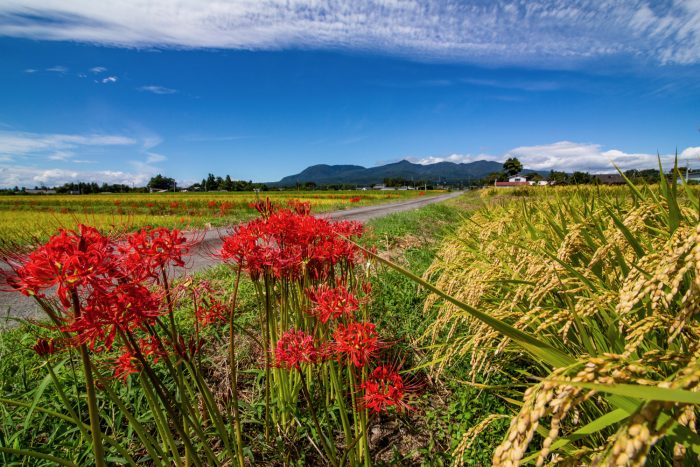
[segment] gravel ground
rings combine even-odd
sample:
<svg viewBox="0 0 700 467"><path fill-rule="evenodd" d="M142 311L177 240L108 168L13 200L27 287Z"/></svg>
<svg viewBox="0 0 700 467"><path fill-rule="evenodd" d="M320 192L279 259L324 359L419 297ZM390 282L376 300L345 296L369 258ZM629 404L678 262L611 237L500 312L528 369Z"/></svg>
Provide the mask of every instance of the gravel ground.
<svg viewBox="0 0 700 467"><path fill-rule="evenodd" d="M433 196L405 201L344 210L323 214L321 216L337 220L349 220L363 222L398 212L414 209L459 196L463 192L454 192L443 195ZM178 269L179 272L198 272L220 262L213 255L219 249L222 242L221 238L227 234L227 228L221 228L205 231L201 240L188 259L186 269ZM0 328L13 325L13 317L22 319L43 317L43 313L34 300L17 293L0 291Z"/></svg>

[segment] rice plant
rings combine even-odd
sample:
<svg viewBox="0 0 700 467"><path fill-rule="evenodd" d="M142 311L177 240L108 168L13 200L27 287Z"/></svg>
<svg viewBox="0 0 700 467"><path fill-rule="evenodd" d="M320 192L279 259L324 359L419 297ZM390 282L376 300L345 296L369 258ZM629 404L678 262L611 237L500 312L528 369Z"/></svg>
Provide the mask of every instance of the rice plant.
<svg viewBox="0 0 700 467"><path fill-rule="evenodd" d="M437 377L450 365L468 365L473 384L483 386L493 374L508 375L513 385L496 389L514 410L509 431L493 455L493 465L515 465L522 462L609 465L669 464L698 461L700 438L697 434L698 384L700 380L700 326L697 319L700 297L700 237L698 191L664 180L659 186L633 187L571 187L537 191L521 200L494 204L469 216L455 235L446 240L437 259L422 278L413 278L433 292L425 305L425 313L436 317L420 341L433 349L431 365ZM459 465L472 437L487 429L490 422L498 418L494 414L468 432L454 453L455 463Z"/></svg>

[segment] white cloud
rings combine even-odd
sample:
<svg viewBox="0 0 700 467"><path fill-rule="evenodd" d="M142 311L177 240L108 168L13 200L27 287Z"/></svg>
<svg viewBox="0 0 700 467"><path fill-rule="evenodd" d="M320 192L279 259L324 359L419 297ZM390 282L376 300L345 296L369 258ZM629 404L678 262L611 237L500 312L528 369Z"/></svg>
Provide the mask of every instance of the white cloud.
<svg viewBox="0 0 700 467"><path fill-rule="evenodd" d="M485 155L487 154L471 155L454 154L447 156L431 156L419 158L417 157L409 157L405 159L411 162L424 165L428 165L441 162L465 163L469 163L481 160L493 160L495 156Z"/></svg>
<svg viewBox="0 0 700 467"><path fill-rule="evenodd" d="M147 156L146 163L149 164L161 162L167 160L167 157L163 155L156 153L151 152L147 152L146 154Z"/></svg>
<svg viewBox="0 0 700 467"><path fill-rule="evenodd" d="M75 153L71 151L57 151L47 157L50 160L64 161L72 159L75 155Z"/></svg>
<svg viewBox="0 0 700 467"><path fill-rule="evenodd" d="M29 74L36 73L37 71L36 69L28 68L24 70L24 72Z"/></svg>
<svg viewBox="0 0 700 467"><path fill-rule="evenodd" d="M159 135L152 135L144 136L143 138L142 147L145 151L146 150L150 149L159 145L162 143L162 139Z"/></svg>
<svg viewBox="0 0 700 467"><path fill-rule="evenodd" d="M679 155L679 159L700 159L700 146L698 147L689 147L682 151Z"/></svg>
<svg viewBox="0 0 700 467"><path fill-rule="evenodd" d="M161 95L172 94L177 93L177 90L161 86L153 85L142 86L142 87L138 88L139 90Z"/></svg>
<svg viewBox="0 0 700 467"><path fill-rule="evenodd" d="M40 185L53 186L58 186L68 182L78 182L115 183L139 186L144 186L153 174L149 172L130 172L105 170L87 171L82 171L52 168L42 168L22 166L0 166L0 187L7 187L20 186L31 187Z"/></svg>
<svg viewBox="0 0 700 467"><path fill-rule="evenodd" d="M104 72L108 69L102 66L97 66L92 68L89 71L95 74L99 74Z"/></svg>
<svg viewBox="0 0 700 467"><path fill-rule="evenodd" d="M0 131L0 154L16 156L45 155L49 156L64 151L68 151L83 146L121 146L136 145L138 141L129 137L118 135L90 134L47 134L10 131Z"/></svg>
<svg viewBox="0 0 700 467"><path fill-rule="evenodd" d="M425 59L440 59L494 64L528 64L555 65L584 63L590 59L622 55L637 60L687 64L700 62L700 2L693 0L671 0L662 3L651 0L612 1L588 0L507 0L496 2L354 0L350 3L327 0L244 0L225 2L217 0L184 0L177 2L166 0L108 2L48 0L7 0L0 5L0 35L37 39L68 40L132 47L150 46L163 47L252 49L310 48L374 50Z"/></svg>
<svg viewBox="0 0 700 467"><path fill-rule="evenodd" d="M62 74L67 72L68 70L68 68L64 66L58 65L51 67L46 69L46 71L60 73Z"/></svg>
<svg viewBox="0 0 700 467"><path fill-rule="evenodd" d="M121 135L89 134L49 134L9 131L0 131L0 187L45 185L50 186L60 185L71 181L119 183L141 186L152 176L163 169L150 165L167 160L166 156L148 150L159 145L163 141L159 136L147 133L137 139ZM99 162L86 158L77 158L81 155L92 152L94 148L105 148L108 147L128 147L134 157L142 157L144 160L133 160L125 162L133 169L129 171L117 170L105 170L81 171L62 168L69 164L95 164ZM101 168L108 161L100 160ZM57 169L58 162L63 167Z"/></svg>
<svg viewBox="0 0 700 467"><path fill-rule="evenodd" d="M522 162L525 168L537 170L587 171L593 173L609 173L616 172L615 165L623 170L653 168L658 167L657 153L628 153L618 149L604 149L600 144L580 143L565 141L561 141L550 144L516 147L499 156L483 154L477 155L465 155L455 154L448 156L412 157L405 158L412 162L423 164L430 164L447 161L458 163L466 163L481 160L488 160L501 162L510 157L516 157ZM679 153L679 165L685 164L687 159L691 166L697 166L700 159L700 147L689 147ZM660 154L663 167L672 167L674 162L675 154Z"/></svg>
<svg viewBox="0 0 700 467"><path fill-rule="evenodd" d="M109 76L101 80L102 83L113 83L118 81L118 77L114 76Z"/></svg>

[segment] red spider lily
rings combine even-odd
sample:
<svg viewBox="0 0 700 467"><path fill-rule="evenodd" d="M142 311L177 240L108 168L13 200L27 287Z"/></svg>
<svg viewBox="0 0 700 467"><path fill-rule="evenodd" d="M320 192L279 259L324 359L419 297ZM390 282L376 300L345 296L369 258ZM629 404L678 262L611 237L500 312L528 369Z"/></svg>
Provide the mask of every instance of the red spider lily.
<svg viewBox="0 0 700 467"><path fill-rule="evenodd" d="M316 305L310 312L310 313L318 318L322 323L326 323L330 318L337 319L344 317L352 318L354 312L358 309L359 303L356 297L341 285L331 288L324 284L313 289L309 289L307 293L311 301Z"/></svg>
<svg viewBox="0 0 700 467"><path fill-rule="evenodd" d="M125 350L122 354L115 359L114 364L114 378L122 379L125 383L130 374L138 373L140 370L136 364L136 360L135 356L131 353Z"/></svg>
<svg viewBox="0 0 700 467"><path fill-rule="evenodd" d="M362 197L358 196L354 196L356 197L351 197L349 200L350 203L356 203L361 201Z"/></svg>
<svg viewBox="0 0 700 467"><path fill-rule="evenodd" d="M123 283L107 291L95 291L86 298L80 316L73 316L71 322L61 329L66 332L76 333L76 342L81 344L89 342L92 350L103 350L98 344L103 343L107 350L111 349L114 340L119 331L127 332L154 323L156 318L165 313L162 304L162 297L142 285L131 283Z"/></svg>
<svg viewBox="0 0 700 467"><path fill-rule="evenodd" d="M257 279L266 267L272 266L273 251L272 247L265 243L265 235L263 221L256 220L237 227L233 234L225 238L223 244L220 254L223 260L235 263L241 266L250 274L253 279Z"/></svg>
<svg viewBox="0 0 700 467"><path fill-rule="evenodd" d="M355 322L347 325L339 324L334 333L334 342L333 347L339 361L344 360L349 363L352 362L357 368L364 367L373 356L375 356L380 346L377 333L374 324Z"/></svg>
<svg viewBox="0 0 700 467"><path fill-rule="evenodd" d="M281 367L300 369L300 363L314 363L317 361L318 349L314 346L313 336L305 334L302 330L297 331L291 329L282 334L277 344L275 354L276 366Z"/></svg>
<svg viewBox="0 0 700 467"><path fill-rule="evenodd" d="M151 277L157 278L161 267L171 264L181 267L185 266L182 256L188 252L191 245L178 229L159 228L151 229L145 228L128 236L125 244L120 246L120 250L123 255L123 262L125 269L135 276L140 278Z"/></svg>
<svg viewBox="0 0 700 467"><path fill-rule="evenodd" d="M32 348L40 356L45 357L55 353L59 350L56 344L54 339L48 339L40 338Z"/></svg>
<svg viewBox="0 0 700 467"><path fill-rule="evenodd" d="M406 393L406 389L403 379L395 369L388 366L382 365L375 368L364 383L360 386L364 391L362 398L362 405L375 413L379 413L393 406L400 411L411 408L404 400Z"/></svg>
<svg viewBox="0 0 700 467"><path fill-rule="evenodd" d="M103 288L115 273L113 249L112 241L93 228L80 224L77 231L63 230L25 257L12 260L11 265L15 270L15 276L8 278L8 283L26 296L43 296L40 291L57 285L57 295L65 308L71 307L71 292L81 286L91 286L98 289Z"/></svg>
<svg viewBox="0 0 700 467"><path fill-rule="evenodd" d="M311 204L308 202L304 202L297 200L288 200L287 204L290 208L299 215L306 216L310 215L311 211Z"/></svg>
<svg viewBox="0 0 700 467"><path fill-rule="evenodd" d="M162 346L161 342L153 336L149 336L148 338L139 339L139 348L142 354L146 357L152 359L153 364L157 364L160 359L167 357L167 352Z"/></svg>
<svg viewBox="0 0 700 467"><path fill-rule="evenodd" d="M265 201L260 200L253 202L249 204L250 207L256 209L260 214L263 219L269 218L275 210L275 205L267 197Z"/></svg>
<svg viewBox="0 0 700 467"><path fill-rule="evenodd" d="M208 200L207 206L212 209L217 207L218 203L216 201L212 200L210 200L209 202Z"/></svg>
<svg viewBox="0 0 700 467"><path fill-rule="evenodd" d="M227 321L229 315L229 311L225 305L217 301L212 300L212 303L204 303L201 305L196 307L195 312L195 317L202 326L206 326L217 323L222 323Z"/></svg>

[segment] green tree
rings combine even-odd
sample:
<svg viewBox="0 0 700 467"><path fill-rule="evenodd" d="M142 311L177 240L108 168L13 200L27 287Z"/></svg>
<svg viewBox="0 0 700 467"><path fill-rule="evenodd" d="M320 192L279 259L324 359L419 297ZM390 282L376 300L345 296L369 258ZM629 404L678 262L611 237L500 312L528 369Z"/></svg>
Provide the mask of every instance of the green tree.
<svg viewBox="0 0 700 467"><path fill-rule="evenodd" d="M574 171L569 180L573 184L588 184L593 183L593 178L588 172Z"/></svg>
<svg viewBox="0 0 700 467"><path fill-rule="evenodd" d="M163 176L161 174L157 174L157 175L151 178L147 185L147 187L151 189L162 190L169 190L175 188L175 179Z"/></svg>
<svg viewBox="0 0 700 467"><path fill-rule="evenodd" d="M561 171L557 171L551 170L549 175L547 179L551 182L555 182L557 184L564 184L568 182L568 176L565 172Z"/></svg>
<svg viewBox="0 0 700 467"><path fill-rule="evenodd" d="M523 167L522 163L516 158L512 157L507 159L504 163L503 168L506 174L510 176L516 175L522 171Z"/></svg>
<svg viewBox="0 0 700 467"><path fill-rule="evenodd" d="M497 181L506 181L506 174L502 172L494 172L489 174L482 179L484 184L488 185L492 185Z"/></svg>

